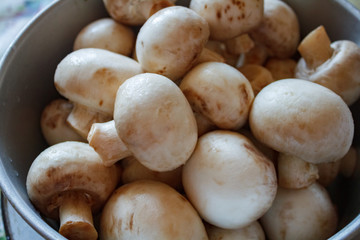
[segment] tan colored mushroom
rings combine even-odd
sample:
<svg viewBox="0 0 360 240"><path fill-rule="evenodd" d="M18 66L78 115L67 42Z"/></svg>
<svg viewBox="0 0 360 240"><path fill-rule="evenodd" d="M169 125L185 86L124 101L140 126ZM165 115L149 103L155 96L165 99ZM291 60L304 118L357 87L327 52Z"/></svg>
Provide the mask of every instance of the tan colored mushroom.
<svg viewBox="0 0 360 240"><path fill-rule="evenodd" d="M83 48L99 48L104 49L127 56L130 56L133 51L135 44L135 34L131 28L115 21L111 18L103 18L94 21L85 26L78 34L75 39L73 49L74 51Z"/></svg>
<svg viewBox="0 0 360 240"><path fill-rule="evenodd" d="M245 227L237 229L223 229L209 224L205 224L206 229L209 239L210 240L253 240L265 240L265 234L259 222L258 221L254 221L254 222Z"/></svg>
<svg viewBox="0 0 360 240"><path fill-rule="evenodd" d="M66 141L84 141L87 139L82 138L67 122L66 120L73 108L73 105L67 100L60 98L52 101L46 105L41 114L40 123L42 133L48 145L54 145L54 144Z"/></svg>
<svg viewBox="0 0 360 240"><path fill-rule="evenodd" d="M58 64L55 74L54 79L55 86L59 93L69 100L74 104L74 108L70 114L67 120L70 124L80 135L86 139L92 123L97 122L104 122L112 119L115 98L117 89L126 79L142 72L141 66L134 60L128 57L102 49L90 48L80 49L69 54Z"/></svg>
<svg viewBox="0 0 360 240"><path fill-rule="evenodd" d="M355 172L357 165L357 156L358 158L357 149L353 146L351 146L348 152L340 161L341 161L340 168L340 173L345 177L349 178L353 176Z"/></svg>
<svg viewBox="0 0 360 240"><path fill-rule="evenodd" d="M296 77L314 82L324 86L330 89L341 96L348 105L353 104L360 96L360 48L356 43L346 40L339 40L332 43L327 35L324 26L319 26L305 37L299 45L298 50L302 57L298 62L295 73Z"/></svg>
<svg viewBox="0 0 360 240"><path fill-rule="evenodd" d="M255 44L253 48L252 48L247 52L240 55L238 65L241 66L249 64L263 65L266 61L268 57L268 53L266 48L263 44L255 42Z"/></svg>
<svg viewBox="0 0 360 240"><path fill-rule="evenodd" d="M291 78L295 78L295 71L297 63L296 61L290 58L281 59L277 58L269 58L266 62L264 66L270 71L275 81L276 80Z"/></svg>
<svg viewBox="0 0 360 240"><path fill-rule="evenodd" d="M128 25L134 26L138 26L144 24L147 19L159 10L170 6L174 6L174 2L177 0L145 0L147 1L141 0L103 0L106 9L109 14L112 18L118 22Z"/></svg>
<svg viewBox="0 0 360 240"><path fill-rule="evenodd" d="M317 164L317 166L319 173L319 177L318 182L325 187L327 187L336 180L337 176L339 175L341 162L342 161L338 160L334 162L324 163Z"/></svg>
<svg viewBox="0 0 360 240"><path fill-rule="evenodd" d="M123 185L114 192L106 204L103 210L100 221L100 237L102 240L115 239L139 239L148 240L171 239L208 240L204 224L196 211L186 198L164 183L147 180L141 180L135 182Z"/></svg>
<svg viewBox="0 0 360 240"><path fill-rule="evenodd" d="M188 8L180 6L175 6L163 9L151 16L141 28L138 34L136 42L136 50L137 58L144 71L163 75L174 81L176 81L184 75L196 62L202 51L209 36L209 30L208 23L200 16L195 12Z"/></svg>
<svg viewBox="0 0 360 240"><path fill-rule="evenodd" d="M238 55L249 52L255 45L254 41L251 39L249 35L246 33L231 39L225 41L227 51L232 54L237 55Z"/></svg>
<svg viewBox="0 0 360 240"><path fill-rule="evenodd" d="M27 194L34 205L44 216L56 219L60 218L60 234L69 239L97 240L98 235L93 223L93 218L92 214L99 212L106 201L117 185L119 178L119 169L115 166L109 167L105 167L97 153L86 143L71 141L56 144L46 149L38 155L32 164L29 170L26 181Z"/></svg>
<svg viewBox="0 0 360 240"><path fill-rule="evenodd" d="M258 26L262 20L264 8L264 0L243 0L239 1L225 0L191 0L189 7L207 20L210 27L210 38L216 40L224 40L231 39L240 35L248 32Z"/></svg>
<svg viewBox="0 0 360 240"><path fill-rule="evenodd" d="M278 157L277 163L278 181L279 187L291 189L298 189L310 186L317 181L320 177L320 173L316 164L313 164L291 155L280 153Z"/></svg>
<svg viewBox="0 0 360 240"><path fill-rule="evenodd" d="M222 130L216 130L203 135L199 139L195 150L191 157L186 163L183 168L183 184L186 195L200 215L207 222L218 227L228 229L235 229L244 227L255 221L263 215L270 207L275 196L277 187L276 173L273 163L269 160L245 137L239 133Z"/></svg>
<svg viewBox="0 0 360 240"><path fill-rule="evenodd" d="M89 133L88 139L89 143L99 154L102 158L105 165L110 165L122 158L132 155L144 166L154 171L169 171L179 167L185 163L192 153L195 147L197 140L197 128L195 119L190 106L184 95L176 84L169 79L161 75L150 73L145 73L134 76L128 79L119 87L116 98L114 112L114 121L112 125L108 123L109 128L104 128L103 132L99 126L103 124L94 124Z"/></svg>
<svg viewBox="0 0 360 240"><path fill-rule="evenodd" d="M272 82L274 81L273 77L270 71L268 70L264 67L260 65L252 64L246 64L242 66L237 68L249 81L252 87L255 96L266 86Z"/></svg>
<svg viewBox="0 0 360 240"><path fill-rule="evenodd" d="M275 199L271 207L264 216L262 216L260 221L269 240L299 240L310 239L325 240L332 236L336 231L338 218L337 213L325 188L323 188L319 183L315 183L306 188L294 190L292 189L279 188Z"/></svg>
<svg viewBox="0 0 360 240"><path fill-rule="evenodd" d="M288 4L283 1L279 0L264 0L264 15L261 24L256 28L252 31L249 34L254 41L263 44L265 47L269 56L273 57L284 58L288 58L294 55L296 51L300 38L300 31L299 24L296 13L293 10Z"/></svg>
<svg viewBox="0 0 360 240"><path fill-rule="evenodd" d="M150 180L159 181L164 183L172 187L178 191L180 191L183 189L182 184L182 166L179 167L171 171L161 172L153 171L147 168L141 164L138 160L133 157L129 157L121 161L122 171L122 183L124 184L133 182L139 180Z"/></svg>
<svg viewBox="0 0 360 240"><path fill-rule="evenodd" d="M238 63L239 55L235 54L232 54L228 51L225 43L221 41L210 40L206 43L205 48L213 51L218 53L219 54L224 57L226 63L234 67L236 67Z"/></svg>
<svg viewBox="0 0 360 240"><path fill-rule="evenodd" d="M351 146L354 134L354 123L350 109L342 99L336 94L330 90L318 84L313 83L309 81L296 79L282 79L274 82L263 88L255 98L250 112L249 121L251 131L258 140L277 151L300 158L305 161L316 164L324 162L333 162L343 157L347 152Z"/></svg>
<svg viewBox="0 0 360 240"><path fill-rule="evenodd" d="M242 74L236 69L224 63L214 62L206 62L198 65L188 72L184 77L180 84L180 88L183 92L192 107L193 111L202 115L219 128L224 129L238 129L246 123L254 95L251 85L244 75Z"/></svg>

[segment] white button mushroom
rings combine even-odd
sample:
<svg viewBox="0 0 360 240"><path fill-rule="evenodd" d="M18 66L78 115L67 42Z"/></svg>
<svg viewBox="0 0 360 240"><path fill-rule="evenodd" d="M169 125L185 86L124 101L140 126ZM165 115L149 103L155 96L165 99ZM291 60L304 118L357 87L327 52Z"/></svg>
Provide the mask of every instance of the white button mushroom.
<svg viewBox="0 0 360 240"><path fill-rule="evenodd" d="M97 232L93 225L93 221L92 212L98 212L104 204L117 185L119 178L119 172L116 166L110 167L105 167L97 153L86 143L68 141L56 144L46 149L38 155L32 164L29 170L26 181L26 186L28 195L31 201L40 212L47 217L56 219L60 217L60 227L59 232L64 236L70 239L97 239Z"/></svg>
<svg viewBox="0 0 360 240"><path fill-rule="evenodd" d="M121 160L116 156L123 156L123 152L129 151L132 155L146 167L155 171L170 171L184 164L193 152L197 141L197 128L195 119L190 106L184 95L176 84L169 79L161 75L150 73L145 73L134 76L128 79L119 87L116 98L114 112L114 122L115 127L106 128L104 132L96 128L95 123L90 132L88 139L89 143L102 157L106 165L112 164L115 160ZM110 140L117 136L122 141ZM104 139L104 141L98 141L97 138ZM115 147L110 143L115 142Z"/></svg>
<svg viewBox="0 0 360 240"><path fill-rule="evenodd" d="M198 214L186 198L167 185L159 182L147 180L143 180L130 183L122 186L115 191L106 204L103 210L100 221L100 237L102 240L115 239L137 239L148 240L171 239L206 240L208 239L204 225Z"/></svg>
<svg viewBox="0 0 360 240"><path fill-rule="evenodd" d="M255 29L249 33L253 40L262 44L266 47L267 52L269 56L277 57L282 58L287 58L292 56L296 51L300 38L300 30L298 21L297 16L293 10L288 4L283 1L279 0L264 0L264 16L262 21L260 25Z"/></svg>
<svg viewBox="0 0 360 240"><path fill-rule="evenodd" d="M276 81L263 88L255 98L250 112L249 121L252 132L257 139L275 150L284 153L300 158L305 161L312 163L330 162L338 160L345 155L351 146L354 134L354 122L350 110L343 100L336 94L330 90L318 84L313 83L309 81L296 79L286 79Z"/></svg>
<svg viewBox="0 0 360 240"><path fill-rule="evenodd" d="M196 66L186 74L180 84L180 88L183 92L193 109L193 111L204 116L221 129L238 129L246 123L254 95L251 85L246 77L236 69L225 63L213 62L207 62Z"/></svg>
<svg viewBox="0 0 360 240"><path fill-rule="evenodd" d="M66 120L73 108L73 104L72 104L67 100L58 98L52 101L46 105L42 112L40 120L40 124L42 133L48 145L54 145L54 144L66 141L84 141L87 139L82 138L67 122Z"/></svg>
<svg viewBox="0 0 360 240"><path fill-rule="evenodd" d="M227 40L248 32L258 26L262 20L264 8L264 0L242 0L238 1L228 0L191 0L189 7L207 20L210 27L210 38L216 40Z"/></svg>
<svg viewBox="0 0 360 240"><path fill-rule="evenodd" d="M235 229L223 229L209 224L205 224L206 230L208 234L209 240L265 240L265 234L259 222L257 221L256 221L243 228Z"/></svg>
<svg viewBox="0 0 360 240"><path fill-rule="evenodd" d="M205 221L220 228L233 229L244 227L261 217L270 207L276 194L277 186L276 173L272 162L265 157L247 138L240 134L233 132L221 130L217 130L208 133L200 137L195 150L191 157L186 163L183 168L183 184L186 195L200 215Z"/></svg>
<svg viewBox="0 0 360 240"><path fill-rule="evenodd" d="M298 240L311 239L324 240L329 238L335 233L337 225L337 213L325 188L324 188L319 184L317 182L306 188L294 190L290 189L279 188L275 199L270 209L261 219L261 223L269 240Z"/></svg>
<svg viewBox="0 0 360 240"><path fill-rule="evenodd" d="M141 25L152 15L161 9L171 6L174 6L174 2L177 0L117 0L103 0L106 9L109 14L112 18L118 22L128 25L134 26Z"/></svg>
<svg viewBox="0 0 360 240"><path fill-rule="evenodd" d="M207 22L195 12L188 8L180 6L175 6L162 9L149 18L141 28L136 41L136 52L138 60L145 72L157 73L165 76L175 81L184 75L194 64L200 55L207 40L209 35L209 28Z"/></svg>
<svg viewBox="0 0 360 240"><path fill-rule="evenodd" d="M135 35L132 29L129 27L119 23L110 18L103 18L92 22L85 26L78 34L75 39L74 43L73 50L77 50L83 48L99 48L104 49L127 56L130 56L133 51L135 44Z"/></svg>
<svg viewBox="0 0 360 240"><path fill-rule="evenodd" d="M306 79L324 86L330 89L341 96L348 105L353 104L360 96L360 47L354 42L346 40L339 40L332 43L330 41L323 26L320 26L307 35L299 45L298 49L302 57L299 61L296 68L295 75L297 78Z"/></svg>
<svg viewBox="0 0 360 240"><path fill-rule="evenodd" d="M74 103L74 108L68 118L68 122L78 131L80 135L86 138L92 123L98 119L104 121L108 121L112 119L115 98L117 89L126 79L142 72L141 66L134 60L128 57L105 50L92 48L87 48L75 51L67 55L58 65L55 73L54 80L55 86L59 93L69 100Z"/></svg>

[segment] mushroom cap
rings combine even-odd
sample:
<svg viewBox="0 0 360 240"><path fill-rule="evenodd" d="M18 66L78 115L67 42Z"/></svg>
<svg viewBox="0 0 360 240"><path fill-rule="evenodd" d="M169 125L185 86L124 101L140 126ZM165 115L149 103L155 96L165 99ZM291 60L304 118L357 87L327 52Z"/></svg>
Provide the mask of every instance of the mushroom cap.
<svg viewBox="0 0 360 240"><path fill-rule="evenodd" d="M112 114L113 112L115 98L117 89L126 79L142 72L141 66L134 60L128 57L102 49L90 48L76 50L69 54L58 64L54 78L55 86L59 93L69 100L91 108L97 111Z"/></svg>
<svg viewBox="0 0 360 240"><path fill-rule="evenodd" d="M245 227L237 229L224 229L216 227L212 225L206 224L205 226L208 234L209 240L249 240L253 239L260 240L265 240L265 234L259 222L258 221L254 221L254 222Z"/></svg>
<svg viewBox="0 0 360 240"><path fill-rule="evenodd" d="M139 162L149 169L156 171L170 171L184 164L190 156L194 149L197 141L197 128L196 121L191 108L185 97L177 85L169 79L161 75L150 73L140 74L128 79L119 87L115 103L114 118L116 128L118 135Z"/></svg>
<svg viewBox="0 0 360 240"><path fill-rule="evenodd" d="M73 108L73 104L67 100L58 98L52 101L46 105L42 112L40 122L41 130L44 137L49 146L54 144L66 141L85 141L85 139L80 136L67 122L66 120Z"/></svg>
<svg viewBox="0 0 360 240"><path fill-rule="evenodd" d="M136 42L136 50L137 58L144 71L163 75L175 81L184 75L195 63L208 39L209 33L208 22L195 12L188 8L180 6L174 6L160 10L150 17L140 29Z"/></svg>
<svg viewBox="0 0 360 240"><path fill-rule="evenodd" d="M227 0L192 0L189 7L201 16L206 19L210 27L210 38L216 40L227 40L236 37L257 27L262 20L264 8L264 0L243 0L239 1Z"/></svg>
<svg viewBox="0 0 360 240"><path fill-rule="evenodd" d="M279 188L275 199L270 209L261 219L261 223L266 234L269 240L292 240L315 239L327 239L335 233L337 225L337 213L325 188L323 188L319 183L315 183L306 188L296 190L290 189Z"/></svg>
<svg viewBox="0 0 360 240"><path fill-rule="evenodd" d="M172 4L177 0L116 0L103 0L106 9L109 14L112 18L118 22L128 25L134 26L141 25L155 12L162 8L167 7Z"/></svg>
<svg viewBox="0 0 360 240"><path fill-rule="evenodd" d="M205 228L199 215L186 198L167 185L159 182L147 180L142 180L126 184L117 189L110 198L103 209L100 221L100 239L142 239L146 240L169 239L183 239L204 240L208 239Z"/></svg>
<svg viewBox="0 0 360 240"><path fill-rule="evenodd" d="M30 168L27 176L26 185L28 196L37 209L46 216L56 219L58 216L58 208L61 204L62 199L61 194L67 192L81 192L85 194L94 212L99 210L116 187L119 179L119 172L116 166L109 167L105 167L97 153L88 144L74 141L69 141L56 144L47 148L37 156Z"/></svg>
<svg viewBox="0 0 360 240"><path fill-rule="evenodd" d="M261 23L259 26L249 33L255 42L259 42L263 44L266 48L269 55L274 57L285 58L291 57L296 51L300 38L300 29L299 24L296 13L293 10L288 4L280 0L265 0L264 3L264 15Z"/></svg>
<svg viewBox="0 0 360 240"><path fill-rule="evenodd" d="M249 118L249 123L253 134L260 141L277 151L298 157L305 161L312 163L330 162L335 161L343 157L347 152L351 145L354 133L354 124L351 112L345 102L336 94L332 91L318 84L309 81L297 79L286 79L276 81L263 88L255 98L252 107Z"/></svg>
<svg viewBox="0 0 360 240"><path fill-rule="evenodd" d="M180 87L192 107L194 111L203 115L220 128L223 129L237 129L243 126L247 120L252 102L254 98L254 94L250 83L244 75L235 68L225 63L213 62L207 62L198 65L191 70L186 74L181 82Z"/></svg>
<svg viewBox="0 0 360 240"><path fill-rule="evenodd" d="M119 23L110 18L103 18L92 22L84 27L78 34L75 40L73 49L76 50L83 48L99 48L104 49L127 56L131 54L135 45L135 35L132 29L129 27Z"/></svg>
<svg viewBox="0 0 360 240"><path fill-rule="evenodd" d="M303 58L300 59L296 67L295 74L296 78L306 79L326 87L330 89L342 97L345 102L349 105L353 104L360 96L360 47L354 42L346 40L333 41L330 46L334 50L332 57L315 69L309 68Z"/></svg>
<svg viewBox="0 0 360 240"><path fill-rule="evenodd" d="M199 138L197 146L192 155L183 168L183 184L185 192L188 198L203 219L207 222L218 227L228 229L234 229L244 227L261 217L270 207L275 196L277 188L276 172L273 163L269 160L259 151L255 147L245 136L234 132L221 130L217 130L212 132L207 133Z"/></svg>

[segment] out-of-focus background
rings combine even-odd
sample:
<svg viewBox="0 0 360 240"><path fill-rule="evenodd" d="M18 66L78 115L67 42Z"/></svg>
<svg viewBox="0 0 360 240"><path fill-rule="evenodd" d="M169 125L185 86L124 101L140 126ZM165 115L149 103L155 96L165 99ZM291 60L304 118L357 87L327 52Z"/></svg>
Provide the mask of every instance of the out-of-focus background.
<svg viewBox="0 0 360 240"><path fill-rule="evenodd" d="M4 54L6 50L19 33L30 21L33 17L55 0L0 0L0 59ZM0 202L5 202L6 210L6 214L11 215L10 217L8 216L7 220L11 222L7 224L11 224L18 225L19 231L26 231L23 226L24 222L21 222L22 220L5 200L1 198L1 193L0 195ZM0 208L0 240L6 240L6 238L3 218L5 210ZM360 0L348 0L355 6L360 9ZM27 235L29 240L30 237L34 240L38 238Z"/></svg>

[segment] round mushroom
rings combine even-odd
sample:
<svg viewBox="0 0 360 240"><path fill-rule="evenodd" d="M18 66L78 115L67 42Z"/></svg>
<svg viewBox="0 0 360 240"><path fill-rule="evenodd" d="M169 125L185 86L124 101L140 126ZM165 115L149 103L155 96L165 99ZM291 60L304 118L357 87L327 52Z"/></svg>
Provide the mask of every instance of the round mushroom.
<svg viewBox="0 0 360 240"><path fill-rule="evenodd" d="M180 6L175 6L163 9L152 15L140 29L136 42L136 50L137 58L144 71L163 75L174 81L176 81L184 75L196 62L202 51L209 36L209 31L208 22L195 12L188 8Z"/></svg>
<svg viewBox="0 0 360 240"><path fill-rule="evenodd" d="M97 122L104 122L112 119L115 98L117 89L126 79L142 72L141 66L134 60L128 57L102 49L90 48L80 49L69 54L58 64L55 74L54 79L55 86L59 93L73 103L74 107L67 120L74 129L82 136L86 139L92 123Z"/></svg>
<svg viewBox="0 0 360 240"><path fill-rule="evenodd" d="M87 140L83 138L66 122L68 116L73 108L73 104L67 100L60 98L52 101L46 105L41 114L40 123L42 133L48 145L54 145L54 144L66 141L83 141Z"/></svg>
<svg viewBox="0 0 360 240"><path fill-rule="evenodd" d="M106 165L120 159L118 156L127 157L121 154L127 151L137 159L144 166L154 171L168 171L173 170L184 164L193 152L197 141L197 130L196 121L191 108L185 97L177 85L172 81L164 76L151 73L145 73L134 76L128 79L119 87L116 98L114 112L114 127L107 128L103 131L96 127L102 124L94 124L89 134L88 140L90 145L100 154ZM120 144L112 145L111 142Z"/></svg>
<svg viewBox="0 0 360 240"><path fill-rule="evenodd" d="M92 214L99 211L115 188L119 180L119 169L115 166L109 167L105 167L97 153L86 143L71 141L56 144L49 147L39 154L33 162L29 170L26 181L26 187L29 198L34 205L44 216L56 219L60 218L60 234L69 239L84 239L88 240L92 239L96 240L98 236L97 232L93 224L93 219Z"/></svg>
<svg viewBox="0 0 360 240"><path fill-rule="evenodd" d="M264 15L262 21L259 26L249 33L249 34L254 41L262 44L266 49L268 56L273 57L284 58L288 58L294 55L296 51L300 38L300 31L299 24L296 13L293 10L288 4L283 1L279 0L264 0Z"/></svg>
<svg viewBox="0 0 360 240"><path fill-rule="evenodd" d="M202 115L219 128L224 129L238 129L246 123L254 95L251 85L246 77L235 68L225 63L213 62L207 62L196 66L186 74L180 84L180 88L183 92L192 107L193 111Z"/></svg>
<svg viewBox="0 0 360 240"><path fill-rule="evenodd" d="M235 132L220 130L216 130L205 134L199 138L198 143L192 155L183 168L183 185L186 195L200 215L207 222L218 227L228 229L235 229L244 227L255 221L259 218L269 209L276 194L277 186L276 172L273 163L269 160L244 136Z"/></svg>
<svg viewBox="0 0 360 240"><path fill-rule="evenodd" d="M235 229L223 229L209 224L205 224L206 229L209 239L210 240L252 240L250 239L257 240L265 240L265 234L259 222L257 221L256 221L243 228Z"/></svg>
<svg viewBox="0 0 360 240"><path fill-rule="evenodd" d="M306 188L294 190L290 189L279 188L275 199L271 207L264 216L262 216L260 221L269 240L299 240L310 239L325 240L332 236L336 232L338 218L337 213L325 188L323 188L319 183L315 183Z"/></svg>
<svg viewBox="0 0 360 240"><path fill-rule="evenodd" d="M262 20L264 8L264 0L242 0L238 1L228 0L191 0L189 7L201 16L206 19L209 24L210 30L210 38L216 40L228 40L248 32L258 26Z"/></svg>
<svg viewBox="0 0 360 240"><path fill-rule="evenodd" d="M127 25L136 26L144 24L148 18L161 9L171 6L174 6L174 2L177 0L145 0L147 1L141 0L103 0L106 9L110 16L116 21Z"/></svg>
<svg viewBox="0 0 360 240"><path fill-rule="evenodd" d="M332 43L327 35L324 27L320 26L307 35L299 45L298 49L302 57L298 62L295 72L295 76L298 78L305 79L317 83L330 89L342 97L349 106L359 99L360 95L360 47L354 42L346 40L339 40Z"/></svg>
<svg viewBox="0 0 360 240"><path fill-rule="evenodd" d="M141 239L145 240L174 239L204 240L208 239L204 225L198 214L186 198L164 183L147 180L141 180L135 182L123 185L114 192L106 204L103 210L100 221L100 237L102 240L113 239Z"/></svg>
<svg viewBox="0 0 360 240"><path fill-rule="evenodd" d="M333 162L343 157L347 152L351 146L354 134L354 123L351 111L344 101L336 94L327 88L309 81L297 79L282 79L274 82L264 87L255 98L250 112L249 121L251 131L258 140L279 152L285 153L294 156L311 163Z"/></svg>
<svg viewBox="0 0 360 240"><path fill-rule="evenodd" d="M135 44L135 34L131 28L115 21L111 18L103 18L94 21L84 27L78 34L75 39L73 49L74 51L83 48L99 48L104 49L127 56L130 56L133 51Z"/></svg>

